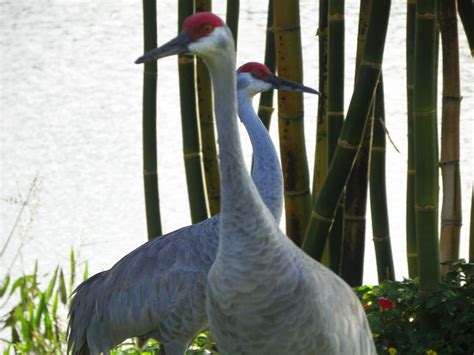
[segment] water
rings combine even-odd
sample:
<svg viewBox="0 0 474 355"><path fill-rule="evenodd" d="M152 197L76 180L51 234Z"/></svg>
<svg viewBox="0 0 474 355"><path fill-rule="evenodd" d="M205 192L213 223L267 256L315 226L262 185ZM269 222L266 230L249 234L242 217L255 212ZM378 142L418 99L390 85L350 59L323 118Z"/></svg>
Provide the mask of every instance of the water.
<svg viewBox="0 0 474 355"><path fill-rule="evenodd" d="M38 176L36 187L11 240L1 258L0 277L10 269L14 275L31 270L35 259L39 260L40 271L46 272L58 264L67 265L70 247L77 251L81 262L87 261L92 273L111 267L120 257L147 240L143 196L141 148L141 111L142 67L132 64L142 52L142 11L140 3L129 1L63 1L59 0L15 1L2 0L0 4L1 88L1 222L0 251L5 245L20 208L15 199L25 198L34 177ZM387 126L401 153L388 146L387 169L391 232L397 278L407 276L405 252L405 176L407 155L406 148L405 53L405 3L397 1L393 5L384 59L384 71ZM159 92L158 135L159 180L163 228L166 233L190 223L181 147L176 58L159 60ZM473 67L464 33L460 30L462 81L461 160L464 225L462 232L461 256L467 257L467 246L472 169ZM241 1L238 63L263 60L266 2ZM306 85L317 87L317 9L314 1L304 0L301 4L301 22ZM352 92L357 28L358 0L347 1L346 28L346 108ZM159 44L176 35L176 1L158 1ZM311 173L314 157L317 98L305 94L306 141ZM372 241L368 237L364 283L377 283ZM225 17L225 1L215 1L214 12ZM243 132L246 159L250 161L250 145ZM278 144L277 124L272 124L272 136ZM372 233L368 219L368 236Z"/></svg>

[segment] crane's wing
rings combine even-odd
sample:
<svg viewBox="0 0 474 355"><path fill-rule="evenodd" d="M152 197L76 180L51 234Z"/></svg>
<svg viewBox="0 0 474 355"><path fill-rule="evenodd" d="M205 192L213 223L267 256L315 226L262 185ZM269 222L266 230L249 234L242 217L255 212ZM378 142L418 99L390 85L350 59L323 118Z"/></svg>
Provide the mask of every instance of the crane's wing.
<svg viewBox="0 0 474 355"><path fill-rule="evenodd" d="M71 305L70 312L68 347L79 353L84 348L99 351L104 351L116 345L125 339L133 336L160 335L169 331L175 331L171 327L178 329L205 322L205 310L203 296L207 273L215 257L218 243L218 220L213 218L197 224L185 227L145 243L124 257L109 270L96 274L81 284L75 291ZM181 314L190 319L180 320Z"/></svg>

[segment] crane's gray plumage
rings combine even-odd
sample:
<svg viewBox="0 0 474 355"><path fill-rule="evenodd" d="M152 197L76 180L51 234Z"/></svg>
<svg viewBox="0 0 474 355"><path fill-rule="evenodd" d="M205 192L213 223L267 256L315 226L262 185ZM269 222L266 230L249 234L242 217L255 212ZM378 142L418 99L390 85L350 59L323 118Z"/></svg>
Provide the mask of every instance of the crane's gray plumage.
<svg viewBox="0 0 474 355"><path fill-rule="evenodd" d="M208 271L214 260L217 251L219 231L219 216L215 216L200 223L185 227L161 237L147 242L124 257L109 270L95 275L84 282L76 289L70 309L69 337L68 346L74 354L97 354L101 352L108 354L110 349L124 340L133 336L159 339L167 355L184 354L191 340L208 325L205 310L205 287ZM249 134L254 152L254 164L252 175L260 193L278 222L281 216L283 195L282 175L277 153L265 128L252 107L252 98L256 94L270 89L275 86L249 77L247 73L238 74L240 81L239 94L241 98L240 116Z"/></svg>
<svg viewBox="0 0 474 355"><path fill-rule="evenodd" d="M221 204L219 245L215 261L208 274L207 293L207 311L209 326L221 354L342 354L367 355L376 353L367 319L359 300L348 285L331 271L309 257L285 236L258 194L256 188L248 174L244 164L236 120L235 59L234 41L229 30L222 20L210 13L198 13L187 18L184 24L184 31L177 38L139 58L137 62L152 60L178 53L190 52L201 57L209 69L216 97L215 107L219 146L221 182Z"/></svg>

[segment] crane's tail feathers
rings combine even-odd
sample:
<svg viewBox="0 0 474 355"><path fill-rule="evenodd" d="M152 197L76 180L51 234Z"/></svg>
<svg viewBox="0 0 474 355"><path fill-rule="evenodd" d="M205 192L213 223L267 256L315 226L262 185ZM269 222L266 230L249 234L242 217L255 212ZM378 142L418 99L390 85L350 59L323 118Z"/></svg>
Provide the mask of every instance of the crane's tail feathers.
<svg viewBox="0 0 474 355"><path fill-rule="evenodd" d="M67 337L68 341L67 346L67 354L71 353L74 355L86 355L91 354L87 340L87 330L94 312L99 287L95 287L100 282L101 278L105 272L101 272L91 277L83 282L74 290L69 313L69 321L67 329Z"/></svg>

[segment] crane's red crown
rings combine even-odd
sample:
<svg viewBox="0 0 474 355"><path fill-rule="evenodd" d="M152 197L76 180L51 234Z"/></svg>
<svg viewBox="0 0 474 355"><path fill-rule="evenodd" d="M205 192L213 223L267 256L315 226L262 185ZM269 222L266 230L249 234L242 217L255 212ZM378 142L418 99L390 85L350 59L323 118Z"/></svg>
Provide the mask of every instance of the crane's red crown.
<svg viewBox="0 0 474 355"><path fill-rule="evenodd" d="M216 28L219 27L224 26L224 22L221 18L210 12L199 12L186 18L183 24L183 30L189 33L189 34L193 40L197 40L208 35L210 33Z"/></svg>
<svg viewBox="0 0 474 355"><path fill-rule="evenodd" d="M253 77L257 79L264 80L268 76L266 75L272 74L270 70L266 65L256 62L248 62L240 67L237 71L239 73L250 73Z"/></svg>

